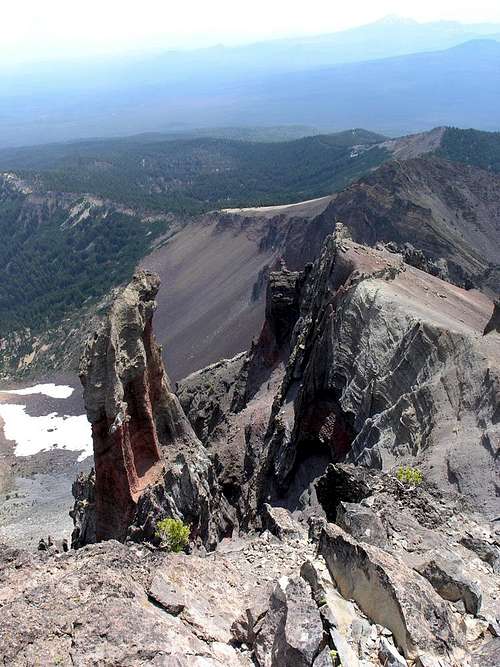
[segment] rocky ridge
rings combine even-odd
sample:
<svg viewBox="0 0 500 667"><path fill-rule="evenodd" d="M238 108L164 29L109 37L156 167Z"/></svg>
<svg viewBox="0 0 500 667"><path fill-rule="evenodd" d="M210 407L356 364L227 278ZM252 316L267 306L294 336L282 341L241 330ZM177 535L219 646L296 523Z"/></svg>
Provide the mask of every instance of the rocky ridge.
<svg viewBox="0 0 500 667"><path fill-rule="evenodd" d="M491 665L498 650L499 538L485 522L466 513L457 497L446 497L434 487L405 488L393 477L350 465L332 465L316 482L322 517L295 518L284 508L265 506L263 516L265 530L222 540L215 551L170 555L147 544L121 544L113 540L60 554L55 547L35 555L7 548L1 551L0 600L0 652L6 664L89 665L153 665L206 667L218 665L305 666L355 665L365 667L388 664L445 667Z"/></svg>
<svg viewBox="0 0 500 667"><path fill-rule="evenodd" d="M392 242L401 246L409 242L429 260L439 263L443 278L463 287L478 287L494 295L499 286L492 275L498 276L500 225L498 204L499 178L497 174L467 165L446 161L432 155L404 160L396 160L383 165L373 173L346 188L332 202L325 213L349 227L352 238L357 242L373 246L380 242Z"/></svg>
<svg viewBox="0 0 500 667"><path fill-rule="evenodd" d="M340 225L325 242L319 260L298 271L283 270L269 274L264 327L249 352L192 374L173 392L151 331L158 277L141 271L117 299L105 324L88 343L81 362L87 412L93 425L96 474L76 484L74 552L32 555L4 549L0 588L2 655L8 664L30 664L35 655L59 664L258 665L262 667L319 667L329 665L448 667L489 665L498 652L500 536L498 530L497 472L500 343L493 304L485 294L462 289L405 263L403 254L353 243L346 228ZM189 555L164 554L155 541L155 523L166 515L191 524ZM424 481L419 485L397 478L401 463L421 468Z"/></svg>
<svg viewBox="0 0 500 667"><path fill-rule="evenodd" d="M496 334L482 335L493 311L493 303L478 291L466 291L406 264L400 255L359 245L349 240L347 230L339 226L337 236L328 238L320 259L303 273L286 272L270 277L267 316L260 338L253 347L233 383L232 409L216 416L206 407L203 416L191 398L199 394L218 404L218 389L206 370L180 384L179 399L198 431L214 430L208 444L223 463L227 452L232 462L240 451L240 468L248 467L258 449L256 466L263 471L262 494L256 486L255 467L247 474L249 485L240 493L246 511L257 503L253 494L281 496L283 490L289 507L308 487L305 474L317 475L329 461L346 460L388 470L401 463L420 466L428 479L468 496L472 506L492 516L498 515L497 484L498 419L500 340ZM291 489L295 484L297 497L292 501ZM226 362L226 370L235 362Z"/></svg>

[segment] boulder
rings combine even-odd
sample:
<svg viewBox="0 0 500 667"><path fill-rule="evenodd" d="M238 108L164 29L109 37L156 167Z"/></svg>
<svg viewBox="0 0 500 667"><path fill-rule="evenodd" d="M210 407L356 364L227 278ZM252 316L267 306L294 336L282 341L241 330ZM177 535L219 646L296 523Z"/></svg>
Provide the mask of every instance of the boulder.
<svg viewBox="0 0 500 667"><path fill-rule="evenodd" d="M465 536L461 538L460 543L468 549L473 552L482 560L490 565L494 573L500 574L500 551L499 547L484 539L470 536Z"/></svg>
<svg viewBox="0 0 500 667"><path fill-rule="evenodd" d="M71 546L75 549L85 545L95 543L97 538L96 533L96 512L95 489L95 472L93 468L88 474L80 473L72 486L72 493L75 500L74 507L69 513L73 521L74 526L71 538Z"/></svg>
<svg viewBox="0 0 500 667"><path fill-rule="evenodd" d="M500 652L500 638L497 637L491 640L472 655L471 667L498 667Z"/></svg>
<svg viewBox="0 0 500 667"><path fill-rule="evenodd" d="M359 503L364 499L368 497L381 487L381 483L379 477L369 469L342 464L330 464L326 469L323 475L316 480L315 484L318 500L325 512L328 521L333 522L337 521L337 513L341 502L346 502L352 504Z"/></svg>
<svg viewBox="0 0 500 667"><path fill-rule="evenodd" d="M354 600L369 619L387 628L392 632L396 644L406 658L414 659L423 652L444 656L461 649L461 640L451 611L426 580L393 556L374 546L359 543L337 526L330 524L324 528L320 541L319 550L325 559L327 566L343 597Z"/></svg>
<svg viewBox="0 0 500 667"><path fill-rule="evenodd" d="M334 646L342 667L359 667L359 662L358 657L353 649L342 634L335 628L330 628L330 635Z"/></svg>
<svg viewBox="0 0 500 667"><path fill-rule="evenodd" d="M176 616L182 612L186 605L186 601L184 597L176 588L173 584L160 573L157 573L154 577L148 591L149 598L162 607L170 614Z"/></svg>
<svg viewBox="0 0 500 667"><path fill-rule="evenodd" d="M305 531L298 522L294 520L291 514L287 509L279 507L273 507L266 503L263 508L262 520L264 529L268 530L274 535L280 539L293 538L299 538L305 535Z"/></svg>
<svg viewBox="0 0 500 667"><path fill-rule="evenodd" d="M331 649L327 645L319 654L314 661L313 667L332 667Z"/></svg>
<svg viewBox="0 0 500 667"><path fill-rule="evenodd" d="M357 539L361 541L383 547L387 541L387 532L380 518L369 508L357 503L353 503L341 502L337 510L337 519L336 523L343 529Z"/></svg>
<svg viewBox="0 0 500 667"><path fill-rule="evenodd" d="M416 570L430 582L433 587L441 597L452 602L463 601L466 611L471 614L477 616L480 610L482 598L481 592L477 583L470 580L465 574L460 564L445 558L436 557L425 562L419 565Z"/></svg>
<svg viewBox="0 0 500 667"><path fill-rule="evenodd" d="M298 576L290 579L283 577L278 583L271 596L269 611L257 636L255 647L255 658L259 667L310 667L319 653L323 640L323 628L320 615L316 605L311 596L311 592L307 583Z"/></svg>
<svg viewBox="0 0 500 667"><path fill-rule="evenodd" d="M379 646L378 655L382 665L385 667L407 667L407 662L405 659L397 650L385 637L381 637Z"/></svg>

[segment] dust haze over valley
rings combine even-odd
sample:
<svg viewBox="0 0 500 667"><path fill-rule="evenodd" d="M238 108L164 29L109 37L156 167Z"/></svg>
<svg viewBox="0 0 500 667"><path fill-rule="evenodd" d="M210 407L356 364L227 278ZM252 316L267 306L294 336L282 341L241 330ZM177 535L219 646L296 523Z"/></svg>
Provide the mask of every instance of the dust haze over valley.
<svg viewBox="0 0 500 667"><path fill-rule="evenodd" d="M500 654L500 17L494 2L473 9L460 3L400 3L408 18L395 17L391 0L334 9L314 0L307 13L292 1L283 14L277 1L241 17L221 0L196 12L191 4L168 11L153 0L100 8L91 0L85 15L50 0L23 22L16 6L6 12L5 51L0 73L0 663L21 665L338 667L494 667Z"/></svg>

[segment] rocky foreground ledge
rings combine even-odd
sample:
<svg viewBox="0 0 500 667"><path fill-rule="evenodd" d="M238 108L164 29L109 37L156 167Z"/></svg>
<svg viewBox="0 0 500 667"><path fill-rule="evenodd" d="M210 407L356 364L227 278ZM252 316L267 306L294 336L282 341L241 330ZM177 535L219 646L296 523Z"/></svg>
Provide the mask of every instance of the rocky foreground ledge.
<svg viewBox="0 0 500 667"><path fill-rule="evenodd" d="M68 553L52 551L34 554L5 548L0 552L0 654L7 665L150 665L198 667L256 665L263 667L311 667L393 665L495 667L500 649L500 628L497 621L500 574L500 551L490 527L464 512L457 497L445 497L434 488L405 489L395 478L348 465L331 465L316 484L319 500L324 504L326 517L297 522L286 509L264 506L262 531L222 540L215 551L171 555L146 544L121 544L113 539Z"/></svg>
<svg viewBox="0 0 500 667"><path fill-rule="evenodd" d="M282 271L269 276L265 325L249 353L224 360L186 378L175 392L168 379L151 329L159 281L155 275L141 271L117 299L106 322L87 343L80 366L85 402L93 432L95 472L75 482L73 551L31 554L6 548L0 551L0 655L6 665L116 665L311 667L339 666L494 667L500 651L500 550L498 484L500 339L494 305L485 295L466 291L405 263L401 254L354 244L339 224L336 235L326 240L320 259L300 272ZM168 554L158 546L154 528L164 517L179 518L190 525L189 554ZM418 467L424 476L421 485L399 479L396 473L400 464Z"/></svg>

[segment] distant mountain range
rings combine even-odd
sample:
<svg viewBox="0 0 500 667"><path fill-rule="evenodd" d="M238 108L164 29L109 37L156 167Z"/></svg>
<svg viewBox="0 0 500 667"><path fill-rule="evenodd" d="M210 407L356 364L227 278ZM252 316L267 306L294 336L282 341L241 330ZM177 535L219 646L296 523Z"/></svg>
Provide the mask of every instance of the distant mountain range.
<svg viewBox="0 0 500 667"><path fill-rule="evenodd" d="M426 130L438 125L472 126L487 130L499 129L500 61L500 25L466 25L450 22L420 24L413 21L391 18L368 25L334 34L295 39L284 39L231 48L220 47L184 52L169 52L155 56L114 58L92 63L37 65L24 69L0 71L0 147L100 136L106 137L144 132L187 132L197 128L237 126L311 125L325 132L362 125L390 135Z"/></svg>

